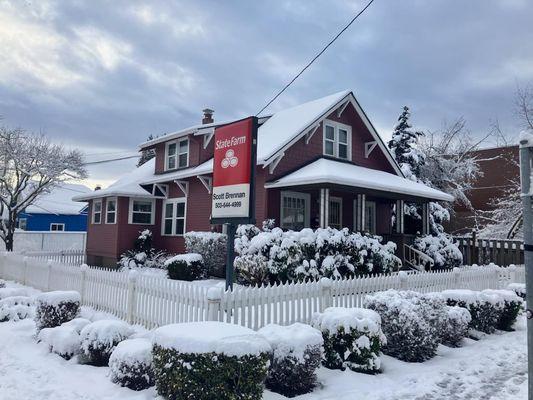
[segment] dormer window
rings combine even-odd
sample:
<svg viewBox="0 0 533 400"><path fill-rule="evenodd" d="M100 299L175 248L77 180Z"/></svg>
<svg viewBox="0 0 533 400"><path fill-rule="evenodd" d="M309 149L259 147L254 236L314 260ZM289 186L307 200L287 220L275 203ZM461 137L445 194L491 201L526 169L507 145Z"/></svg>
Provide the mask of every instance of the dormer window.
<svg viewBox="0 0 533 400"><path fill-rule="evenodd" d="M324 155L346 160L351 160L351 127L347 125L332 121L326 121L324 122L323 135L323 151Z"/></svg>
<svg viewBox="0 0 533 400"><path fill-rule="evenodd" d="M188 167L189 161L189 139L183 139L181 140L167 143L166 147L165 168L167 170L171 170Z"/></svg>

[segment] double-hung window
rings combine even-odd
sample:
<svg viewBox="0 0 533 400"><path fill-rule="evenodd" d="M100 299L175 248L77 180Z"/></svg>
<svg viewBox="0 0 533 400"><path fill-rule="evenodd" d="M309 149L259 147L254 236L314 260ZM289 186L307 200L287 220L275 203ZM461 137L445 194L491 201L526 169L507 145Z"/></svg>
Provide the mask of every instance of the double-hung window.
<svg viewBox="0 0 533 400"><path fill-rule="evenodd" d="M328 215L329 227L337 229L342 229L342 198L336 197L330 197L329 202L329 211Z"/></svg>
<svg viewBox="0 0 533 400"><path fill-rule="evenodd" d="M376 232L376 203L372 201L366 201L365 204L365 208L364 231L369 233L371 234L375 234Z"/></svg>
<svg viewBox="0 0 533 400"><path fill-rule="evenodd" d="M305 193L291 192L281 192L281 210L280 225L282 229L299 230L310 226L310 195Z"/></svg>
<svg viewBox="0 0 533 400"><path fill-rule="evenodd" d="M115 198L108 198L106 201L106 216L105 223L108 224L114 224L116 223L117 213L117 199Z"/></svg>
<svg viewBox="0 0 533 400"><path fill-rule="evenodd" d="M324 123L324 130L323 134L324 142L323 149L324 155L346 160L351 160L351 127L340 123L326 120Z"/></svg>
<svg viewBox="0 0 533 400"><path fill-rule="evenodd" d="M165 201L164 205L163 214L162 234L169 236L180 236L185 233L186 225L186 199L173 199Z"/></svg>
<svg viewBox="0 0 533 400"><path fill-rule="evenodd" d="M92 221L93 224L100 224L102 219L102 201L103 200L99 199L97 200L93 200Z"/></svg>
<svg viewBox="0 0 533 400"><path fill-rule="evenodd" d="M189 163L189 139L183 139L181 140L167 143L166 148L166 152L165 169L170 170L187 167Z"/></svg>
<svg viewBox="0 0 533 400"><path fill-rule="evenodd" d="M64 231L65 229L65 224L63 223L51 223L50 226L50 231Z"/></svg>
<svg viewBox="0 0 533 400"><path fill-rule="evenodd" d="M26 230L27 228L27 218L19 218L18 221L18 228L22 230Z"/></svg>
<svg viewBox="0 0 533 400"><path fill-rule="evenodd" d="M154 225L154 200L150 199L140 199L130 198L129 219L129 224L135 224Z"/></svg>

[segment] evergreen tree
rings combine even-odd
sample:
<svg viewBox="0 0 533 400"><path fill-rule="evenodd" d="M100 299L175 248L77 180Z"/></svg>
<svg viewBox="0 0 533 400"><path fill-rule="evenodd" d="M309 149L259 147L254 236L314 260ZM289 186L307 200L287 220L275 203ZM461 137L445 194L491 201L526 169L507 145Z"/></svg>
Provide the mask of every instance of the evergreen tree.
<svg viewBox="0 0 533 400"><path fill-rule="evenodd" d="M146 150L142 150L136 167L140 167L151 159L155 157L155 150L153 149L144 149ZM147 139L149 141L154 139L154 135L150 134Z"/></svg>

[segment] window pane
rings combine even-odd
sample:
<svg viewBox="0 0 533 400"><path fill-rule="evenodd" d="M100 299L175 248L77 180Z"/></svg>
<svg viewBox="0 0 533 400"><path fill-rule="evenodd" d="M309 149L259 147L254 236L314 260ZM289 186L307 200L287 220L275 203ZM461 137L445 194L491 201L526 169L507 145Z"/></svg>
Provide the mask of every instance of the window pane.
<svg viewBox="0 0 533 400"><path fill-rule="evenodd" d="M102 203L100 202L95 202L94 205L94 210L95 212L99 212L101 211Z"/></svg>
<svg viewBox="0 0 533 400"><path fill-rule="evenodd" d="M176 143L173 143L168 146L167 154L170 156L176 154L176 150L177 148Z"/></svg>
<svg viewBox="0 0 533 400"><path fill-rule="evenodd" d="M152 208L152 202L148 201L134 201L133 206L133 211L136 212L141 212L150 213Z"/></svg>
<svg viewBox="0 0 533 400"><path fill-rule="evenodd" d="M342 143L347 143L347 131L343 129L339 129L339 142Z"/></svg>
<svg viewBox="0 0 533 400"><path fill-rule="evenodd" d="M184 217L185 213L185 203L181 202L177 203L176 204L176 217Z"/></svg>
<svg viewBox="0 0 533 400"><path fill-rule="evenodd" d="M167 203L165 206L165 218L172 218L173 214L173 204L171 203Z"/></svg>
<svg viewBox="0 0 533 400"><path fill-rule="evenodd" d="M179 152L180 154L185 153L188 151L188 140L187 140L180 142L179 146Z"/></svg>
<svg viewBox="0 0 533 400"><path fill-rule="evenodd" d="M116 202L112 200L108 200L107 205L107 210L111 212L115 211L116 207Z"/></svg>
<svg viewBox="0 0 533 400"><path fill-rule="evenodd" d="M338 156L341 158L348 158L348 149L347 145L343 144L339 144L339 152Z"/></svg>
<svg viewBox="0 0 533 400"><path fill-rule="evenodd" d="M109 213L107 213L106 222L109 223L115 223L115 215L117 215L113 212Z"/></svg>
<svg viewBox="0 0 533 400"><path fill-rule="evenodd" d="M170 219L166 219L164 223L164 233L167 235L171 235L172 233L172 220Z"/></svg>
<svg viewBox="0 0 533 400"><path fill-rule="evenodd" d="M176 219L176 231L175 233L180 235L184 233L184 220L182 219Z"/></svg>
<svg viewBox="0 0 533 400"><path fill-rule="evenodd" d="M334 147L333 142L327 141L325 143L325 154L333 156L334 154Z"/></svg>
<svg viewBox="0 0 533 400"><path fill-rule="evenodd" d="M188 156L186 152L185 154L180 154L179 157L179 166L180 168L188 166L187 165L187 160Z"/></svg>
<svg viewBox="0 0 533 400"><path fill-rule="evenodd" d="M101 221L101 213L95 213L94 216L94 223L100 223Z"/></svg>
<svg viewBox="0 0 533 400"><path fill-rule="evenodd" d="M326 125L326 138L332 140L334 140L334 127Z"/></svg>
<svg viewBox="0 0 533 400"><path fill-rule="evenodd" d="M176 157L174 156L168 158L167 168L169 169L173 169L176 168Z"/></svg>

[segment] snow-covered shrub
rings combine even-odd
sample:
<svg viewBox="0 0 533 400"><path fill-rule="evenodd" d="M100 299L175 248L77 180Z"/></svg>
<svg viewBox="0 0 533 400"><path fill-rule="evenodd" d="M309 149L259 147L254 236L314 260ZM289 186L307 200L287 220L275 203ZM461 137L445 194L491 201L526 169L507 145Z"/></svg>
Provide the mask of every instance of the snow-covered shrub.
<svg viewBox="0 0 533 400"><path fill-rule="evenodd" d="M25 289L19 288L0 288L0 300L3 299L10 297L19 296L27 296L27 292Z"/></svg>
<svg viewBox="0 0 533 400"><path fill-rule="evenodd" d="M503 301L503 305L496 327L497 329L507 331L513 331L513 326L516 321L518 316L522 309L523 303L522 298L518 296L515 292L508 290L484 290L482 293L490 295L495 295L500 297Z"/></svg>
<svg viewBox="0 0 533 400"><path fill-rule="evenodd" d="M68 327L74 329L77 333L81 333L81 330L87 325L91 323L91 321L87 319L83 318L74 318L73 320L66 322L61 325L63 327Z"/></svg>
<svg viewBox="0 0 533 400"><path fill-rule="evenodd" d="M465 308L454 306L446 306L446 322L441 332L442 343L451 347L459 347L462 340L464 338L468 335L469 327L471 320L470 312Z"/></svg>
<svg viewBox="0 0 533 400"><path fill-rule="evenodd" d="M154 375L152 367L152 345L150 340L143 338L125 340L119 343L111 355L109 360L110 374L111 381L125 387L135 390L142 390L154 385Z"/></svg>
<svg viewBox="0 0 533 400"><path fill-rule="evenodd" d="M151 268L164 268L164 263L168 257L166 253L163 251L153 248L153 236L151 231L147 229L139 232L139 235L134 243L134 248L123 253L118 262L119 267L128 269L144 267Z"/></svg>
<svg viewBox="0 0 533 400"><path fill-rule="evenodd" d="M263 384L267 374L271 348L265 339L252 330L236 325L219 322L197 322L169 325L156 329L153 336L153 363L156 386L158 394L168 399L223 400L243 399L250 400L262 400Z"/></svg>
<svg viewBox="0 0 533 400"><path fill-rule="evenodd" d="M81 352L80 334L71 326L62 325L52 328L43 328L39 333L37 338L39 342L42 342L48 346L50 352L54 353L68 360Z"/></svg>
<svg viewBox="0 0 533 400"><path fill-rule="evenodd" d="M381 318L383 331L388 342L383 349L384 353L404 361L413 362L422 362L435 356L440 339L440 331L446 318L445 313L444 301L434 294L426 295L411 291L397 291L392 289L387 291L365 296L364 303L366 307L377 312Z"/></svg>
<svg viewBox="0 0 533 400"><path fill-rule="evenodd" d="M471 317L470 328L489 334L494 332L496 328L504 306L504 301L499 295L467 290L444 290L441 295L446 299L448 306L457 306L465 308L470 312Z"/></svg>
<svg viewBox="0 0 533 400"><path fill-rule="evenodd" d="M34 312L34 302L32 298L25 296L13 296L11 297L7 297L1 300L0 301L0 322L13 321L17 321L28 318L33 318Z"/></svg>
<svg viewBox="0 0 533 400"><path fill-rule="evenodd" d="M279 282L313 280L323 277L334 278L351 277L371 273L390 272L401 265L401 261L394 255L395 247L394 243L381 244L381 238L376 236L369 236L358 233L351 233L346 229L338 230L330 228L313 230L307 228L300 231L284 231L278 228L262 232L251 228L241 229L249 234L236 235L235 248L238 255L235 260L238 281L243 284L253 284L265 280L265 274L271 283ZM253 281L248 281L250 276Z"/></svg>
<svg viewBox="0 0 533 400"><path fill-rule="evenodd" d="M36 297L36 314L35 318L37 329L38 331L44 328L53 328L71 320L77 317L80 308L81 298L79 293L75 291L51 291L53 292L42 293Z"/></svg>
<svg viewBox="0 0 533 400"><path fill-rule="evenodd" d="M226 250L227 242L227 235L221 233L211 232L196 232L192 231L184 234L185 244L187 253L196 253L201 255L209 275L220 277L225 277Z"/></svg>
<svg viewBox="0 0 533 400"><path fill-rule="evenodd" d="M510 283L507 287L507 289L513 291L517 295L523 299L525 300L526 298L526 285L521 283Z"/></svg>
<svg viewBox="0 0 533 400"><path fill-rule="evenodd" d="M270 344L273 350L272 362L269 369L266 381L266 387L275 392L291 397L310 392L316 384L316 370L320 366L323 340L321 332L306 324L296 323L289 326L283 326L272 324L266 326L258 331Z"/></svg>
<svg viewBox="0 0 533 400"><path fill-rule="evenodd" d="M462 264L463 260L462 254L457 245L453 241L452 236L442 233L437 236L428 235L421 237L417 237L415 240L414 247L432 258L435 262L434 269L451 269L455 267L459 267Z"/></svg>
<svg viewBox="0 0 533 400"><path fill-rule="evenodd" d="M206 279L208 276L207 270L203 262L203 258L200 254L192 253L182 254L171 257L165 262L165 266L167 269L168 279L191 281L195 280Z"/></svg>
<svg viewBox="0 0 533 400"><path fill-rule="evenodd" d="M6 282L4 280L0 279L0 289L3 288L7 287L6 286Z"/></svg>
<svg viewBox="0 0 533 400"><path fill-rule="evenodd" d="M125 322L117 320L100 320L87 325L82 329L80 334L81 340L81 348L89 364L99 366L103 366L107 365L111 354L118 344L129 337L132 333L130 326Z"/></svg>
<svg viewBox="0 0 533 400"><path fill-rule="evenodd" d="M323 365L328 368L345 370L346 366L353 371L374 374L379 372L381 367L381 361L380 357L382 346L386 344L386 339L381 329L381 317L373 310L358 308L329 307L322 313L317 313L313 316L312 325L323 333L324 345Z"/></svg>

